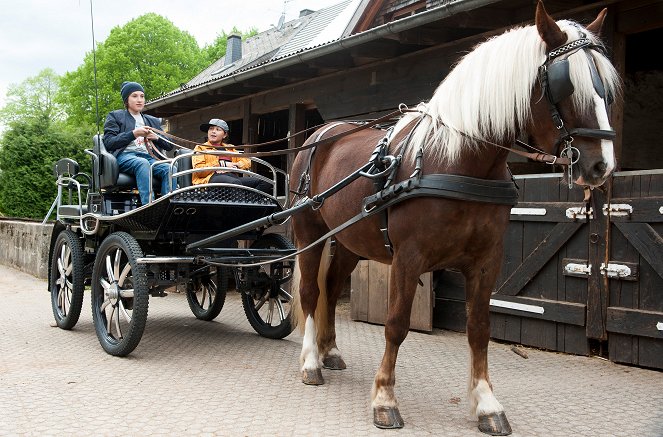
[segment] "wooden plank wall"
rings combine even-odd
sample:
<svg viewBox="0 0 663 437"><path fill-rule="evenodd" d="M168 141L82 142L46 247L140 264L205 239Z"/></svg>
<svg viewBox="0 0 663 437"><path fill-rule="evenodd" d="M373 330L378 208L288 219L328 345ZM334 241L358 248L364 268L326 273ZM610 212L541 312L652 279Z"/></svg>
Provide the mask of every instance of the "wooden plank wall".
<svg viewBox="0 0 663 437"><path fill-rule="evenodd" d="M387 321L389 280L390 274L390 266L373 261L361 260L351 275L351 319L379 324L383 324ZM432 274L428 273L421 276L422 285L418 285L413 304L411 315L410 329L429 332L433 329L433 302Z"/></svg>

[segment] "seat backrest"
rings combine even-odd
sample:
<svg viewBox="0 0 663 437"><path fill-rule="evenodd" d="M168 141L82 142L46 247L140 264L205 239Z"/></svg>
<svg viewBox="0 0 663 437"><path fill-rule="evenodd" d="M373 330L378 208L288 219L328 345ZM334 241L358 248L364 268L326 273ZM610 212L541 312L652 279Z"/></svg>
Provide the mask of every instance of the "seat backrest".
<svg viewBox="0 0 663 437"><path fill-rule="evenodd" d="M105 149L102 136L98 134L93 136L93 151L97 158L94 164L94 172L95 186L101 189L111 187L117 186L117 184L119 173L119 168L116 159L117 158Z"/></svg>
<svg viewBox="0 0 663 437"><path fill-rule="evenodd" d="M79 172L79 164L75 160L68 158L63 158L54 163L54 174L57 179L61 176L76 176Z"/></svg>
<svg viewBox="0 0 663 437"><path fill-rule="evenodd" d="M177 159L177 171L184 171L192 169L191 156ZM178 185L180 188L192 186L192 177L191 173L189 173L184 175L177 178ZM192 155L194 151L187 149L179 149L175 152L176 156L186 155Z"/></svg>

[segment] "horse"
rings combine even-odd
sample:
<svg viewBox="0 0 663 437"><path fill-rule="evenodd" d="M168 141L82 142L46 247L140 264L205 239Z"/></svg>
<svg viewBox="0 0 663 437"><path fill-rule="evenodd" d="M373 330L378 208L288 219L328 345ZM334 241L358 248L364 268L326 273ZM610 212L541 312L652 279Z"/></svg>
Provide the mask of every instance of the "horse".
<svg viewBox="0 0 663 437"><path fill-rule="evenodd" d="M403 114L392 130L387 152L400 158L393 183L404 180L414 173L450 175L506 184L514 182L507 166L508 146L526 135L556 162L565 157L569 167L566 181L582 187L599 187L615 169L614 134L608 119L608 103L622 92L619 76L605 54L599 36L606 13L605 8L587 27L568 20L555 21L538 1L533 25L516 27L479 44L456 64L419 112ZM395 394L395 366L400 346L408 334L412 304L418 280L423 273L446 268L460 271L466 279L467 336L470 349L469 405L481 432L493 435L509 435L512 431L501 404L495 397L488 370L490 323L489 301L501 267L504 235L509 221L511 205L473 199L418 196L387 206L385 232L391 244L386 244L380 214L354 222L334 235L335 244L314 244L360 212L365 198L377 193L374 180L361 177L292 218L292 228L298 249L311 247L296 257L294 273L295 317L303 333L300 361L302 382L313 386L325 383L321 369L346 369L346 364L335 342L335 306L347 279L361 258L391 264L384 354L376 374L371 393L374 425L380 428L400 428L404 426ZM357 130L351 123L335 123L324 126L306 140L305 145L327 138L337 138L327 144L298 154L292 166L290 189L311 200L363 165L386 133L380 129Z"/></svg>

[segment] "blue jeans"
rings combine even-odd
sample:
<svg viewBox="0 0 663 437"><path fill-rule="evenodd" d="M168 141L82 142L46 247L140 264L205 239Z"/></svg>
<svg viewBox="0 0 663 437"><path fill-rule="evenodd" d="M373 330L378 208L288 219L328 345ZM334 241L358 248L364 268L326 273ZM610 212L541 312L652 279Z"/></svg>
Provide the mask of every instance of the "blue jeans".
<svg viewBox="0 0 663 437"><path fill-rule="evenodd" d="M125 152L120 153L117 157L117 161L120 172L134 175L136 181L142 204L145 205L149 203L150 179L150 165L158 160L148 154L133 152ZM168 176L170 164L166 163L153 166L153 177L161 181L161 195L166 194L176 187L174 182L170 182Z"/></svg>

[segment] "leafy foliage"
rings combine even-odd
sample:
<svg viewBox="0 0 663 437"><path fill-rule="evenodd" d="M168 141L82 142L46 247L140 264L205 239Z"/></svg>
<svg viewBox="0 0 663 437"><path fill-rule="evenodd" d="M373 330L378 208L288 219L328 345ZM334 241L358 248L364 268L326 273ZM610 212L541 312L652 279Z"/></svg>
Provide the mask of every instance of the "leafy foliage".
<svg viewBox="0 0 663 437"><path fill-rule="evenodd" d="M196 40L187 32L179 30L170 20L153 13L149 13L132 20L125 25L113 28L105 41L96 45L97 76L99 103L99 117L103 120L108 112L122 107L123 103L119 91L123 81L135 81L141 83L146 91L146 98L151 99L177 88L182 83L186 82L208 65L201 52ZM82 65L76 71L65 74L61 84L60 100L65 107L70 123L89 124L96 124L94 69L94 53L90 52L86 56Z"/></svg>
<svg viewBox="0 0 663 437"><path fill-rule="evenodd" d="M54 162L63 157L69 157L77 161L81 166L81 171L86 171L89 175L90 159L85 153L83 145L90 141L91 133L83 130L72 130L64 127L62 123L51 123L33 119L11 123L9 129L5 131L0 142L0 212L8 216L42 219L48 211L57 193L53 171Z"/></svg>
<svg viewBox="0 0 663 437"><path fill-rule="evenodd" d="M55 121L62 120L64 115L62 110L62 106L57 102L55 98L59 88L60 77L51 69L47 68L38 73L38 75L27 79L19 84L11 84L8 88L7 95L7 102L4 107L0 109L0 121L8 125L19 120L34 119L42 122L47 121Z"/></svg>

